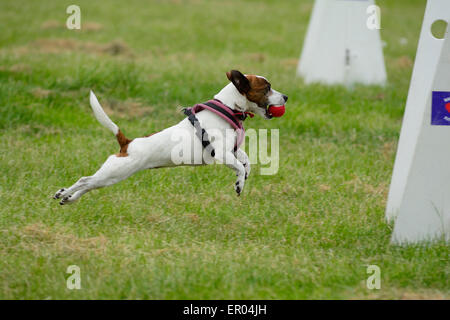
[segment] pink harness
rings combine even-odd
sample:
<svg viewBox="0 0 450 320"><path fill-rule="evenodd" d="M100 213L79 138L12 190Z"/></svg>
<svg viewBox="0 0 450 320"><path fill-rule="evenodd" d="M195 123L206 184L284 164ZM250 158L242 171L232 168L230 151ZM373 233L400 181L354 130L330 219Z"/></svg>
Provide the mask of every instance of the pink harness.
<svg viewBox="0 0 450 320"><path fill-rule="evenodd" d="M243 122L248 114L253 118L253 114L246 112L236 112L218 100L214 99L215 100L210 100L204 103L197 104L193 107L187 109L194 115L202 110L206 109L216 114L228 122L235 130L237 134L237 139L235 145L235 151L241 145L244 139L245 135L245 130L243 126ZM237 116L240 116L240 120Z"/></svg>

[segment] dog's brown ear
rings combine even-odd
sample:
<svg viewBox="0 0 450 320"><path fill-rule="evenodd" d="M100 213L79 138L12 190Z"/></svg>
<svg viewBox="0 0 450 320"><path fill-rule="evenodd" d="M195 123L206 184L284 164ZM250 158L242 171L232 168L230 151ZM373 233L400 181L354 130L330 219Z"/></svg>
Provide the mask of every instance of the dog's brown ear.
<svg viewBox="0 0 450 320"><path fill-rule="evenodd" d="M240 72L237 70L232 70L226 73L226 74L228 78L234 85L241 94L245 94L249 92L251 88L250 87L250 83L248 79Z"/></svg>

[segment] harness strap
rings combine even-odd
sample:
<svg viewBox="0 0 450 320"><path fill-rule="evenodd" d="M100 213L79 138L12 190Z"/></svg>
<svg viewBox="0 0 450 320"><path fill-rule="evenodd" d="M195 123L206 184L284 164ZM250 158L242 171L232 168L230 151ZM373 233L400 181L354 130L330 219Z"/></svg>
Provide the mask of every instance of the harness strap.
<svg viewBox="0 0 450 320"><path fill-rule="evenodd" d="M203 148L210 152L211 156L214 157L215 155L215 151L211 144L207 133L206 130L201 127L199 122L197 118L190 108L185 108L183 111L186 116L188 116L188 120L189 120L196 130L196 134L202 143Z"/></svg>
<svg viewBox="0 0 450 320"><path fill-rule="evenodd" d="M210 101L203 103L203 105L206 105L215 110L219 112L229 119L230 121L234 123L237 128L242 128L242 125L239 123L234 115L234 114L229 113L227 110L221 107L218 107L217 105Z"/></svg>
<svg viewBox="0 0 450 320"><path fill-rule="evenodd" d="M236 142L233 150L235 153L244 140L245 132L242 122L249 115L253 118L253 114L246 112L236 112L215 98L206 102L198 104L191 108L186 108L183 110L185 115L187 115L189 120L196 130L196 134L201 141L204 148L211 152L211 156L214 158L215 152L211 144L207 133L200 125L198 120L195 116L196 113L206 109L216 114L225 120L235 129L237 136Z"/></svg>

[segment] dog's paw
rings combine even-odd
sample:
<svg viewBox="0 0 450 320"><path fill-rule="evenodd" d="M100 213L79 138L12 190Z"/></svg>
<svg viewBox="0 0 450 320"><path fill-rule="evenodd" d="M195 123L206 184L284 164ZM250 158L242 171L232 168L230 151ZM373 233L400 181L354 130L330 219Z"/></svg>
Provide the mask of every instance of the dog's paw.
<svg viewBox="0 0 450 320"><path fill-rule="evenodd" d="M60 199L63 194L65 190L65 188L61 188L63 189L58 190L53 197L53 199Z"/></svg>
<svg viewBox="0 0 450 320"><path fill-rule="evenodd" d="M243 163L243 164L245 171L245 180L247 180L250 174L251 168L250 163L246 162L247 163Z"/></svg>
<svg viewBox="0 0 450 320"><path fill-rule="evenodd" d="M72 196L71 195L64 197L59 203L60 205L64 205L67 204L74 202L72 200L71 202L71 198Z"/></svg>
<svg viewBox="0 0 450 320"><path fill-rule="evenodd" d="M245 178L243 179L239 179L239 177L235 184L235 190L237 194L237 196L241 196L240 195L242 192L243 191Z"/></svg>

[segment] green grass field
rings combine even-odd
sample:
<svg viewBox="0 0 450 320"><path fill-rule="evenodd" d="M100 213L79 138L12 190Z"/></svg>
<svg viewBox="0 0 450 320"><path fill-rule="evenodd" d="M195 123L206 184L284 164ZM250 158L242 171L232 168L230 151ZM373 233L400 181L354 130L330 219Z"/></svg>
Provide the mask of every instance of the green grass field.
<svg viewBox="0 0 450 320"><path fill-rule="evenodd" d="M389 244L392 227L384 222L384 209L426 0L378 1L382 11L382 35L389 82L386 87L357 87L353 90L318 85L306 86L294 75L313 1L182 1L43 1L5 0L0 2L0 202L0 299L406 299L450 298L448 247L445 243L403 248ZM246 128L280 129L280 168L275 176L260 175L256 164L240 199L234 193L235 174L224 166L187 167L144 171L112 187L93 191L71 206L60 206L52 198L54 192L75 182L79 177L93 174L109 155L119 150L113 135L95 120L89 106L88 91L93 88L109 115L131 139L158 131L183 119L180 107L207 100L228 83L224 72L233 69L267 76L275 88L289 95L286 116L269 122L257 117L246 121ZM74 2L82 8L82 30L66 30L66 7ZM381 268L381 290L366 289L366 266L373 264ZM82 290L66 289L67 266L80 266Z"/></svg>

